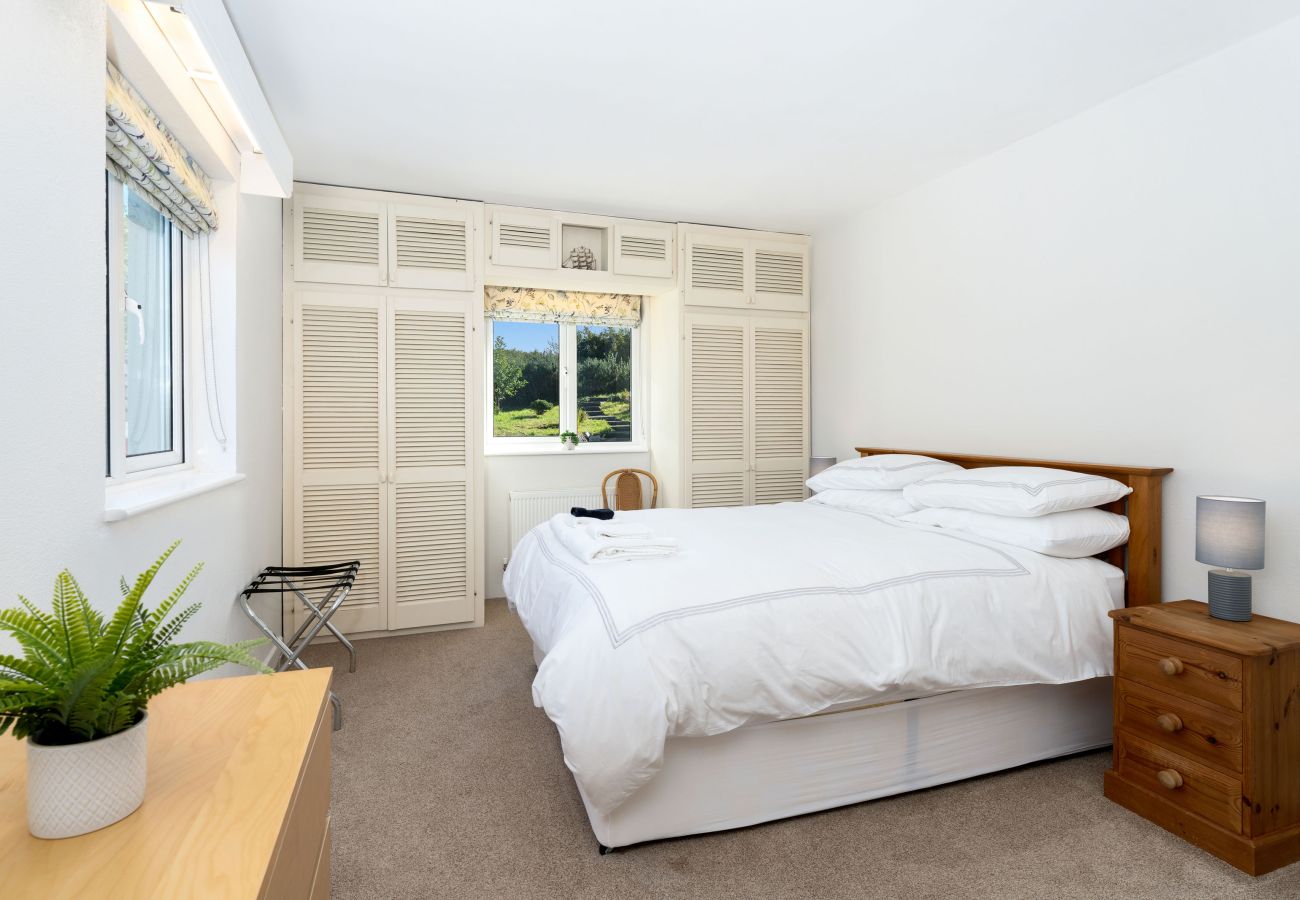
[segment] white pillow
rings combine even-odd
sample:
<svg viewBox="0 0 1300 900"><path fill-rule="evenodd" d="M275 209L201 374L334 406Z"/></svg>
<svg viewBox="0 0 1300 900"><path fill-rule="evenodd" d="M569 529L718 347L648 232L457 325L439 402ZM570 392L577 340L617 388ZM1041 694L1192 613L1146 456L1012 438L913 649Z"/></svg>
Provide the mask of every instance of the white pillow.
<svg viewBox="0 0 1300 900"><path fill-rule="evenodd" d="M951 471L962 471L960 466L923 456L907 454L881 454L872 456L849 459L817 474L806 482L809 489L818 492L834 489L857 490L899 490L915 481Z"/></svg>
<svg viewBox="0 0 1300 900"><path fill-rule="evenodd" d="M913 503L906 499L902 490L856 490L832 489L815 494L806 501L841 509L870 512L893 517L899 517L919 509Z"/></svg>
<svg viewBox="0 0 1300 900"><path fill-rule="evenodd" d="M1094 508L1063 511L1030 518L997 515L960 509L928 508L904 516L903 520L912 523L936 526L981 537L1055 557L1074 558L1089 557L1126 543L1129 536L1129 523L1126 517Z"/></svg>
<svg viewBox="0 0 1300 900"><path fill-rule="evenodd" d="M906 497L920 507L944 507L1020 517L1033 517L1055 512L1099 506L1126 497L1132 489L1110 478L1045 467L989 467L941 474L908 485L905 489Z"/></svg>

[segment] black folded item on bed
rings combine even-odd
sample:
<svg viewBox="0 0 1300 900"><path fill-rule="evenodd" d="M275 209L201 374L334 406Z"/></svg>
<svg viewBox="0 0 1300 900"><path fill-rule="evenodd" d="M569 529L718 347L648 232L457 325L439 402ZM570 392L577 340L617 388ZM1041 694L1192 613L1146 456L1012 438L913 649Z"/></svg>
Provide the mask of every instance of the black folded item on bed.
<svg viewBox="0 0 1300 900"><path fill-rule="evenodd" d="M570 511L574 517L588 517L603 520L611 520L614 516L614 511L606 509L588 509L580 507L573 507Z"/></svg>

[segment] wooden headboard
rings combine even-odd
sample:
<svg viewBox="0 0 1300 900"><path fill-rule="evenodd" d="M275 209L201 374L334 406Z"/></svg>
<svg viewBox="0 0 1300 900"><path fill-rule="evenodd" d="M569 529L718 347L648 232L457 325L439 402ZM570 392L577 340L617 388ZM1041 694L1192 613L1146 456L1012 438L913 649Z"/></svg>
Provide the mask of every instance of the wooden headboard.
<svg viewBox="0 0 1300 900"><path fill-rule="evenodd" d="M915 454L951 462L966 468L998 466L1033 466L1057 468L1109 477L1132 488L1132 493L1126 498L1105 506L1108 510L1126 515L1129 519L1130 537L1127 544L1098 556L1126 572L1125 605L1131 607L1161 602L1161 518L1162 478L1172 472L1173 468L1120 466L1048 460L911 450L857 447L860 456L883 454Z"/></svg>

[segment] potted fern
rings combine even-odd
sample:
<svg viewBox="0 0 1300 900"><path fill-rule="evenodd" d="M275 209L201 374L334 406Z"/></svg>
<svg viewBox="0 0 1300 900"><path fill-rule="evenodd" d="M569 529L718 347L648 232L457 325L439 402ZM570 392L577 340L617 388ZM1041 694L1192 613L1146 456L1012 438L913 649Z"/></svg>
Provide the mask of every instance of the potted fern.
<svg viewBox="0 0 1300 900"><path fill-rule="evenodd" d="M94 608L67 569L58 575L49 613L20 596L21 607L0 611L0 630L9 632L23 649L22 657L0 654L0 735L11 729L14 737L27 740L27 802L29 831L40 838L72 837L105 827L133 812L142 803L146 778L146 710L149 699L169 687L228 662L269 672L248 650L260 641L246 641L230 645L207 642L173 643L181 628L200 609L198 602L172 613L203 564L194 567L164 601L151 610L143 605L144 593L177 545L177 541L131 585L121 580L123 600L108 619Z"/></svg>
<svg viewBox="0 0 1300 900"><path fill-rule="evenodd" d="M560 434L561 443L565 450L573 450L577 448L579 441L579 435L572 431L565 431Z"/></svg>

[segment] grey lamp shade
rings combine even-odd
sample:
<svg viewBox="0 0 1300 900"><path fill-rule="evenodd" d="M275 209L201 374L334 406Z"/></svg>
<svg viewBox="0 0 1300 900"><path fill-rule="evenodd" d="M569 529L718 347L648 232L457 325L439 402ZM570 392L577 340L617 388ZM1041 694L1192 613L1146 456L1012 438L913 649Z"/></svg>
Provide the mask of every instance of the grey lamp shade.
<svg viewBox="0 0 1300 900"><path fill-rule="evenodd" d="M1196 548L1196 560L1204 564L1226 568L1254 570L1263 568L1265 555L1264 531L1265 517L1265 502L1259 499L1218 496L1197 496Z"/></svg>
<svg viewBox="0 0 1300 900"><path fill-rule="evenodd" d="M809 478L834 466L837 462L836 457L811 457L809 461Z"/></svg>

